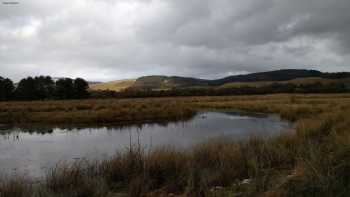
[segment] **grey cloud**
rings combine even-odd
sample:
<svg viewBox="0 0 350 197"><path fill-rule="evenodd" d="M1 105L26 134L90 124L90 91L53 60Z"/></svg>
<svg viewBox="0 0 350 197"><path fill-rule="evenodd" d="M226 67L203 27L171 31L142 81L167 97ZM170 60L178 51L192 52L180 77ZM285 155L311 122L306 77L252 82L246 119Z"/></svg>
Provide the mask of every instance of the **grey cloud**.
<svg viewBox="0 0 350 197"><path fill-rule="evenodd" d="M13 6L0 5L0 74L17 80L22 77L29 75L48 74L54 76L80 76L93 80L109 80L136 77L151 74L181 75L208 78L214 78L236 73L243 73L288 68L312 68L327 71L350 71L348 64L350 53L350 11L350 1L346 0L191 0L66 0L59 1L48 0L22 0L19 5Z"/></svg>

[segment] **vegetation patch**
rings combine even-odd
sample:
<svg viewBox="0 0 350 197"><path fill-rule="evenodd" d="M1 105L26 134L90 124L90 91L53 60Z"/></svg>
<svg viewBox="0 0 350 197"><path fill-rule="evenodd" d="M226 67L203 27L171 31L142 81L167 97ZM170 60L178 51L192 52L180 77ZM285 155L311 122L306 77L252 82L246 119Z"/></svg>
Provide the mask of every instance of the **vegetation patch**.
<svg viewBox="0 0 350 197"><path fill-rule="evenodd" d="M213 139L208 142L197 145L187 150L181 150L171 147L161 147L146 151L137 145L132 145L125 151L117 153L111 158L105 161L89 162L78 161L72 164L59 164L48 172L41 182L37 183L21 178L1 179L0 188L0 196L12 197L45 196L62 196L75 197L94 196L98 197L107 196L342 196L350 196L350 189L350 119L348 115L350 111L350 96L346 94L334 95L284 95L217 97L166 98L114 100L100 100L21 103L1 103L1 113L6 113L11 110L18 113L30 108L32 113L49 113L56 110L70 112L94 109L101 111L112 109L120 113L120 117L133 119L141 116L138 111L151 112L148 118L155 117L155 113L160 113L159 117L170 117L160 111L168 110L170 115L183 113L185 108L191 111L207 109L237 109L258 112L279 113L284 117L296 122L296 132L291 132L271 139L252 138L246 141L237 142L227 139ZM81 104L85 109L77 109ZM165 108L166 104L173 107ZM42 104L33 107L37 103Z"/></svg>

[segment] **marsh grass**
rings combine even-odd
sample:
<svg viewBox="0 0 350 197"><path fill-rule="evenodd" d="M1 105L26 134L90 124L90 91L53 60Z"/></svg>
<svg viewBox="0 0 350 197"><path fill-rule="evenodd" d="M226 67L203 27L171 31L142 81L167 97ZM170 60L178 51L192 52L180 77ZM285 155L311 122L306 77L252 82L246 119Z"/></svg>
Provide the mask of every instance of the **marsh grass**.
<svg viewBox="0 0 350 197"><path fill-rule="evenodd" d="M170 99L153 99L146 101L135 100L137 106L143 110L148 110L148 101L154 107L165 108L163 102L170 102L178 108L176 113L183 112L180 106L190 110L209 109L236 109L259 112L279 113L287 119L295 121L297 131L284 134L274 138L261 138L253 137L247 140L238 142L227 139L213 139L207 142L197 145L187 150L181 150L171 147L160 147L149 150L143 150L139 144L131 145L124 151L117 153L110 159L98 162L79 162L71 164L59 164L48 172L46 176L40 184L33 185L21 179L2 180L0 186L0 196L12 197L37 196L70 197L135 196L272 196L336 196L343 197L350 195L350 115L350 95L273 95L271 96L201 97ZM139 111L135 109L127 109L133 106L129 100L113 101L120 104L119 112L123 110ZM85 101L101 110L108 109L106 101ZM69 110L76 109L75 104L70 104ZM141 117L135 114L131 118ZM54 108L56 104L48 104Z"/></svg>
<svg viewBox="0 0 350 197"><path fill-rule="evenodd" d="M32 193L32 188L31 184L29 184L27 180L26 180L22 177L11 177L13 178L0 180L0 197L23 197Z"/></svg>
<svg viewBox="0 0 350 197"><path fill-rule="evenodd" d="M112 123L135 122L150 121L173 120L179 120L188 118L194 115L195 111L188 106L184 106L182 102L173 101L172 99L163 99L159 101L156 99L132 99L118 100L85 100L79 101L75 100L69 101L47 101L25 102L0 102L0 123L5 124L31 124L35 123L54 124L97 124Z"/></svg>
<svg viewBox="0 0 350 197"><path fill-rule="evenodd" d="M31 124L35 123L52 124L102 124L151 121L170 120L179 120L191 117L199 110L212 109L237 109L247 111L271 113L279 113L283 118L294 121L322 113L326 110L336 108L349 108L350 98L348 94L320 95L295 95L282 94L278 95L244 96L208 97L186 97L164 98L117 99L97 100L83 100L49 101L17 102L0 102L0 124Z"/></svg>

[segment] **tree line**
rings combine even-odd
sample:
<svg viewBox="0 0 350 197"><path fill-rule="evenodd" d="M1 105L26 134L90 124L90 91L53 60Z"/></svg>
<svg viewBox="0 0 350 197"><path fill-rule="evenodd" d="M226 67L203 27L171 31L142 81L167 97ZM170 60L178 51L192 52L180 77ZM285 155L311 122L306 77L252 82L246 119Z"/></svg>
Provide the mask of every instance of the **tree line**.
<svg viewBox="0 0 350 197"><path fill-rule="evenodd" d="M57 99L61 100L66 99L81 99L89 97L88 84L84 79L80 78L73 79L69 78L61 78L55 81L52 77L48 76L39 76L37 77L28 77L21 80L18 84L14 84L13 81L7 78L0 77L0 101L17 100L44 100Z"/></svg>
<svg viewBox="0 0 350 197"><path fill-rule="evenodd" d="M308 84L275 83L260 87L253 87L249 86L224 88L206 87L208 88L175 88L167 90L156 91L149 89L141 90L130 88L122 92L106 91L88 91L88 84L84 79L80 78L73 79L67 78L62 78L55 81L49 76L40 76L38 77L28 77L21 80L18 84L14 84L10 79L0 77L0 101L17 100L51 100L55 99L59 100L72 99L97 98L132 98L155 97L188 96L214 96L237 95L252 95L263 94L286 93L345 93L350 92L350 85L344 82L324 83L319 82Z"/></svg>

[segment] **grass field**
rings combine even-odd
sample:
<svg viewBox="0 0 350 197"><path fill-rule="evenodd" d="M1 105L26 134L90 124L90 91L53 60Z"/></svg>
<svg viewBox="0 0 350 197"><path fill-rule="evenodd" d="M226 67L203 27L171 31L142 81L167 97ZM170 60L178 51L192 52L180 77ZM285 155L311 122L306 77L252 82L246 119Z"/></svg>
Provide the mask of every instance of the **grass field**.
<svg viewBox="0 0 350 197"><path fill-rule="evenodd" d="M284 118L295 122L296 126L295 132L270 139L252 138L246 141L234 142L228 139L217 139L197 145L190 150L180 150L170 147L160 147L151 151L146 151L137 146L132 146L125 152L116 153L114 157L101 162L79 162L72 164L62 164L50 170L40 183L33 183L24 177L16 177L4 178L0 183L0 196L15 197L29 196L78 197L92 196L97 197L107 196L111 197L124 196L260 196L274 197L281 196L350 196L350 94L310 95L282 95L214 97L163 98L141 99L106 100L28 102L20 102L0 103L0 122L5 123L29 123L46 121L52 123L68 122L73 123L82 122L91 123L101 119L106 122L114 121L137 120L177 119L190 116L198 110L215 109L236 109L255 112L278 113Z"/></svg>
<svg viewBox="0 0 350 197"><path fill-rule="evenodd" d="M99 91L103 90L116 91L118 92L130 87L134 84L136 80L132 79L128 79L130 80L120 80L108 82L102 83L93 84L89 86L89 88L90 90Z"/></svg>
<svg viewBox="0 0 350 197"><path fill-rule="evenodd" d="M298 78L290 80L282 81L267 81L245 82L236 82L226 83L222 85L215 86L201 85L191 85L193 86L188 85L187 88L198 89L216 89L239 88L250 87L261 88L273 85L273 84L286 85L288 84L300 86L301 85L308 85L317 84L328 85L337 83L346 84L350 84L350 78L334 79L329 79L318 77L309 77L305 78ZM153 88L154 91L169 90L179 86L179 84L175 83L170 80L163 79L162 77L153 76L153 80L149 77L146 82L144 81L138 81L134 79L120 80L102 83L92 84L88 87L92 91L104 91L106 90L120 92L126 89L131 87L138 88L142 87L144 88L148 86L152 87L153 86L158 88Z"/></svg>
<svg viewBox="0 0 350 197"><path fill-rule="evenodd" d="M10 102L0 102L0 124L31 124L35 123L52 124L91 124L95 125L100 124L156 121L169 120L177 120L186 119L194 115L197 110L204 110L212 108L217 109L238 109L248 111L272 113L279 113L284 119L293 120L299 119L306 115L308 116L321 113L326 110L342 107L348 107L350 100L350 94L314 95L299 95L279 94L277 95L255 96L236 96L214 97L186 97L164 98L115 99L97 100L79 100L57 101Z"/></svg>

